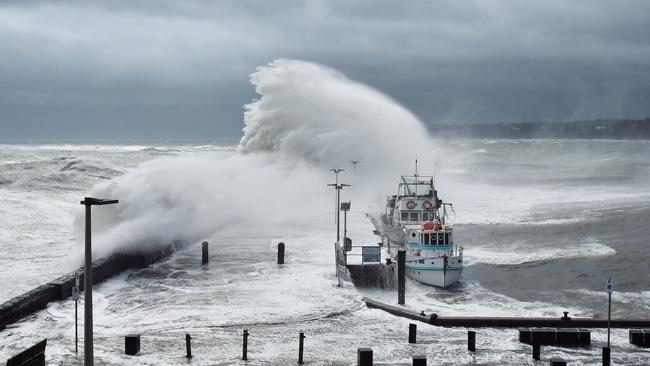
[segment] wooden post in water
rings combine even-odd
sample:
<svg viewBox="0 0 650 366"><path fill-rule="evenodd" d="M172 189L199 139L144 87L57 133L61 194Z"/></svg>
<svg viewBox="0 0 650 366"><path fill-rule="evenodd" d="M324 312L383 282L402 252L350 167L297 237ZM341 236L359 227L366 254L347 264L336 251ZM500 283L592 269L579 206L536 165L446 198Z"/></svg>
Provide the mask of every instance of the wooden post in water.
<svg viewBox="0 0 650 366"><path fill-rule="evenodd" d="M185 338L186 340L186 358L192 358L191 347L191 336L188 334L187 333Z"/></svg>
<svg viewBox="0 0 650 366"><path fill-rule="evenodd" d="M609 366L610 364L610 355L611 357L610 351L611 351L610 347L603 347L602 350L602 365L605 366Z"/></svg>
<svg viewBox="0 0 650 366"><path fill-rule="evenodd" d="M540 360L541 348L540 343L536 341L534 341L532 346L533 348L533 359L537 361Z"/></svg>
<svg viewBox="0 0 650 366"><path fill-rule="evenodd" d="M406 251L403 249L399 249L398 252L398 304L403 305L405 304L405 263Z"/></svg>
<svg viewBox="0 0 650 366"><path fill-rule="evenodd" d="M426 366L427 364L427 360L426 356L413 356L412 361L412 366Z"/></svg>
<svg viewBox="0 0 650 366"><path fill-rule="evenodd" d="M358 348L357 366L372 366L373 364L373 350L370 348Z"/></svg>
<svg viewBox="0 0 650 366"><path fill-rule="evenodd" d="M302 365L303 364L304 364L303 360L304 344L304 340L306 337L304 334L304 332L300 332L299 339L299 347L298 364Z"/></svg>
<svg viewBox="0 0 650 366"><path fill-rule="evenodd" d="M468 350L472 352L475 352L476 350L475 346L476 340L476 332L474 331L468 331Z"/></svg>
<svg viewBox="0 0 650 366"><path fill-rule="evenodd" d="M242 360L247 360L247 339L249 335L248 329L247 331L246 328L243 332L243 351Z"/></svg>
<svg viewBox="0 0 650 366"><path fill-rule="evenodd" d="M209 244L207 241L203 241L202 244L202 264L205 264L209 262Z"/></svg>
<svg viewBox="0 0 650 366"><path fill-rule="evenodd" d="M278 245L277 258L277 264L284 264L285 246L286 245L282 242L281 241Z"/></svg>
<svg viewBox="0 0 650 366"><path fill-rule="evenodd" d="M409 326L409 331L408 342L411 343L416 343L416 337L417 329L417 325L413 323L410 323Z"/></svg>

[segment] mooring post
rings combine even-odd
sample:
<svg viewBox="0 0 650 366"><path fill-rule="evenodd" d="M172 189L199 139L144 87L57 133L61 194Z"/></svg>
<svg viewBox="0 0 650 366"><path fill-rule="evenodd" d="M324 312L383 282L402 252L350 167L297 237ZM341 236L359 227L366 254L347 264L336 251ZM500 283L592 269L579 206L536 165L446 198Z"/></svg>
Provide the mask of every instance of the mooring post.
<svg viewBox="0 0 650 366"><path fill-rule="evenodd" d="M192 358L191 347L191 338L190 334L186 334L185 338L186 342L186 358Z"/></svg>
<svg viewBox="0 0 650 366"><path fill-rule="evenodd" d="M245 329L243 332L243 351L242 360L247 360L247 341L249 334L248 330Z"/></svg>
<svg viewBox="0 0 650 366"><path fill-rule="evenodd" d="M536 360L540 360L541 348L540 343L536 341L534 341L532 346L533 348L533 359Z"/></svg>
<svg viewBox="0 0 650 366"><path fill-rule="evenodd" d="M303 358L304 344L304 340L306 337L304 334L304 332L300 332L299 339L299 345L298 364L302 365L303 363L304 365Z"/></svg>
<svg viewBox="0 0 650 366"><path fill-rule="evenodd" d="M358 348L357 366L372 366L373 364L373 350L370 348Z"/></svg>
<svg viewBox="0 0 650 366"><path fill-rule="evenodd" d="M399 249L398 252L398 304L403 305L405 304L405 265L406 251L403 249Z"/></svg>
<svg viewBox="0 0 650 366"><path fill-rule="evenodd" d="M564 359L558 358L553 358L549 361L549 365L552 366L566 366L567 364L567 363Z"/></svg>
<svg viewBox="0 0 650 366"><path fill-rule="evenodd" d="M409 324L409 329L408 342L411 343L416 343L416 339L417 325L412 323Z"/></svg>
<svg viewBox="0 0 650 366"><path fill-rule="evenodd" d="M412 366L426 366L427 364L427 360L426 356L413 356L412 361Z"/></svg>
<svg viewBox="0 0 650 366"><path fill-rule="evenodd" d="M602 350L602 365L605 366L609 366L610 364L610 355L611 357L610 351L611 351L610 347L603 347Z"/></svg>
<svg viewBox="0 0 650 366"><path fill-rule="evenodd" d="M202 264L205 264L209 262L209 244L207 241L203 241L202 244Z"/></svg>
<svg viewBox="0 0 650 366"><path fill-rule="evenodd" d="M472 352L475 352L476 350L475 346L476 340L476 332L474 331L468 331L468 350Z"/></svg>
<svg viewBox="0 0 650 366"><path fill-rule="evenodd" d="M282 241L278 244L277 259L277 264L284 264L285 245Z"/></svg>

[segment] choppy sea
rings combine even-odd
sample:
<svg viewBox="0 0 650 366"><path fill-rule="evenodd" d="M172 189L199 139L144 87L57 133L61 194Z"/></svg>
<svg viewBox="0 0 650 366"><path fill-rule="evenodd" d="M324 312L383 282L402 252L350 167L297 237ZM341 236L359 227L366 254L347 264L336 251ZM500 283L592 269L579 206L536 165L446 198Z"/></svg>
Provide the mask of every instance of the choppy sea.
<svg viewBox="0 0 650 366"><path fill-rule="evenodd" d="M293 170L277 178L289 188L276 192L276 178L255 174L266 165L230 167L228 177L200 172L189 178L183 169L192 161L223 166L240 154L236 144L10 144L0 145L0 297L1 303L80 266L79 226L74 224L83 212L79 200L93 192L118 194L124 209L117 214L123 230L103 241L129 241L129 233L150 239L185 239L188 247L167 260L144 269L131 270L94 287L95 364L289 365L297 362L298 332L305 331L305 362L311 365L355 365L357 347L373 347L375 361L387 364L410 364L411 355L426 354L432 364L534 364L529 346L518 343L517 330L477 329L477 353L466 352L466 330L418 325L418 344L407 344L408 321L364 306L360 298L367 296L395 304L396 291L358 288L347 282L337 288L334 264L333 193L325 180L307 190L291 187L313 182ZM561 316L564 310L575 316L607 317L606 279L613 277L612 317L650 318L650 141L516 140L453 140L435 141L437 152L421 169L436 174L436 185L443 200L454 203L455 240L465 248L466 268L458 285L443 290L407 280L407 307L445 315L484 316ZM46 309L0 331L0 361L46 337L48 364L82 365L82 353L74 354L74 301L52 302ZM379 241L366 215L381 212L384 197L393 191L377 192L362 163L352 176L351 164L343 178L354 185L342 194L353 202L348 225L351 238L358 243ZM592 349L543 347L542 360L560 356L576 364L599 364L606 330L592 331ZM622 365L650 364L650 352L629 345L627 330L612 330L612 361ZM142 349L140 356L124 356L124 334L141 333ZM249 362L241 361L241 331L249 329ZM282 266L275 265L276 244L286 242L287 262ZM211 262L201 266L200 241L210 241ZM192 335L194 359L185 360L185 333ZM175 225L192 228L197 236L180 237L183 230L160 232ZM395 179L380 184L395 189L402 171L386 172ZM200 186L183 188L185 179L204 181ZM359 198L365 191L373 191L372 197ZM190 211L178 211L176 201ZM141 205L129 205L128 200L145 202ZM160 206L164 208L152 214L150 208ZM322 177L332 178L325 168ZM181 189L158 189L172 185Z"/></svg>

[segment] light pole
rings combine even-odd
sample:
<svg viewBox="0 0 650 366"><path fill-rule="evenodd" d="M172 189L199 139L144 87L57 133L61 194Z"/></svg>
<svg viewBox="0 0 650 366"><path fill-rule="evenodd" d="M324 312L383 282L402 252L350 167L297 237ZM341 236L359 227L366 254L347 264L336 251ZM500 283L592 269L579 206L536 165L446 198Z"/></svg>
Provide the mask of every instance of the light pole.
<svg viewBox="0 0 650 366"><path fill-rule="evenodd" d="M93 366L93 328L92 305L92 287L93 283L92 276L92 257L91 234L91 207L94 205L102 205L117 204L119 200L102 199L86 197L80 203L85 206L85 254L84 277L84 366Z"/></svg>
<svg viewBox="0 0 650 366"><path fill-rule="evenodd" d="M608 349L610 346L610 332L611 312L611 298L613 291L613 283L611 277L607 280L606 290L608 294L608 328L607 345Z"/></svg>
<svg viewBox="0 0 650 366"><path fill-rule="evenodd" d="M339 173L345 170L343 169L331 169L330 171L334 172L336 176L336 180L334 184L328 184L328 186L332 186L337 190L336 194L335 213L336 217L335 217L337 228L337 244L340 240L340 208L339 210L340 204L340 191L345 187L351 185L345 184L338 184Z"/></svg>

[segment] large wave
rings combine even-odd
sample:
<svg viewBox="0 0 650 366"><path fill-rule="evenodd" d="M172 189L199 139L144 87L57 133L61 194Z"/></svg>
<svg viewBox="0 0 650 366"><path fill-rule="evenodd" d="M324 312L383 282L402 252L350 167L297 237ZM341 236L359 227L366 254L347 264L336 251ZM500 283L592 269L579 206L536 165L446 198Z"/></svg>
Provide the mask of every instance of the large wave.
<svg viewBox="0 0 650 366"><path fill-rule="evenodd" d="M371 200L393 187L396 178L409 167L416 156L429 154L430 142L426 129L415 116L392 99L368 86L351 80L336 70L310 62L280 59L258 68L249 78L260 98L245 106L243 135L237 152L228 158L187 156L159 159L145 163L122 176L96 186L90 195L120 199L120 205L103 207L93 213L96 253L105 255L117 250L126 251L150 246L165 245L173 241L194 242L216 234L254 228L258 230L268 227L316 225L320 222L331 224L330 216L325 213L330 209L332 192L325 186L334 179L328 170L337 167L351 167L350 160L361 160L362 173L357 178L356 200ZM83 230L82 216L77 216L77 233ZM350 182L350 174L341 178Z"/></svg>

